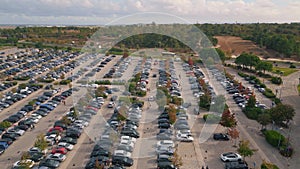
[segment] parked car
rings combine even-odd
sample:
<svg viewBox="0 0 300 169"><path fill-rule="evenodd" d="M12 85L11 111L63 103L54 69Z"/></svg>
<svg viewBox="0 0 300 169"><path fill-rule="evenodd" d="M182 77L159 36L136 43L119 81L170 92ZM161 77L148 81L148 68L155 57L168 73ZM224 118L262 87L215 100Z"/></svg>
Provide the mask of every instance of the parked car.
<svg viewBox="0 0 300 169"><path fill-rule="evenodd" d="M229 136L227 134L219 133L214 133L213 135L213 139L216 140L223 140L228 141L229 140Z"/></svg>
<svg viewBox="0 0 300 169"><path fill-rule="evenodd" d="M50 154L45 158L48 159L55 160L61 162L65 160L66 159L66 155L60 153L56 153L54 154Z"/></svg>
<svg viewBox="0 0 300 169"><path fill-rule="evenodd" d="M22 160L18 161L13 164L13 168L19 168L25 165L27 166L27 164L29 168L32 168L34 165L35 164L33 160L27 159L26 160Z"/></svg>
<svg viewBox="0 0 300 169"><path fill-rule="evenodd" d="M113 156L112 159L112 164L119 164L127 167L131 167L133 164L133 159L128 157L117 156Z"/></svg>
<svg viewBox="0 0 300 169"><path fill-rule="evenodd" d="M225 162L238 161L242 161L242 156L237 153L231 152L226 152L228 153L224 153L220 155L221 160Z"/></svg>
<svg viewBox="0 0 300 169"><path fill-rule="evenodd" d="M225 169L248 169L248 164L244 161L235 161L233 162L226 162L225 165Z"/></svg>

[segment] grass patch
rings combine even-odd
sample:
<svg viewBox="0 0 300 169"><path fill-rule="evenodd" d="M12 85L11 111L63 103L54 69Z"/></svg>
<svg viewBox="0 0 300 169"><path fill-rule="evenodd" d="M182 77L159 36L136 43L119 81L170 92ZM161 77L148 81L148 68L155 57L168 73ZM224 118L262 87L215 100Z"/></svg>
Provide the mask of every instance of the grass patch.
<svg viewBox="0 0 300 169"><path fill-rule="evenodd" d="M297 69L291 68L276 67L273 67L273 68L272 72L276 74L279 74L279 76L282 71L284 73L281 75L286 76L287 76L293 73L299 71Z"/></svg>
<svg viewBox="0 0 300 169"><path fill-rule="evenodd" d="M300 93L300 84L298 84L297 88L298 90L299 95Z"/></svg>

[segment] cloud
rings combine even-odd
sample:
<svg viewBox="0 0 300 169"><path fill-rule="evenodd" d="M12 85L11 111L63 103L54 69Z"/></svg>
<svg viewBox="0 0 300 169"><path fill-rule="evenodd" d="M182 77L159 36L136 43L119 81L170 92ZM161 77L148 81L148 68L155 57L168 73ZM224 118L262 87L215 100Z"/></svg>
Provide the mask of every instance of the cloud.
<svg viewBox="0 0 300 169"><path fill-rule="evenodd" d="M49 22L49 24L62 23L64 21L68 23L73 22L72 24L104 24L116 18L139 12L162 12L178 16L186 19L191 22L195 23L196 21L203 22L222 22L220 23L229 22L284 22L299 21L300 11L300 2L289 0L255 0L251 1L247 0L21 0L1 0L0 13L0 24L21 23L42 23ZM68 20L64 20L67 18L72 18Z"/></svg>

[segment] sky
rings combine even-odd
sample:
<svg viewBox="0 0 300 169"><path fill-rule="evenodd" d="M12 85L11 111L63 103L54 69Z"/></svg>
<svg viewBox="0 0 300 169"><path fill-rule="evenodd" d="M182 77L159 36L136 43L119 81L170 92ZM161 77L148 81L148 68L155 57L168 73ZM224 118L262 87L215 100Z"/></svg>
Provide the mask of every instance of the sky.
<svg viewBox="0 0 300 169"><path fill-rule="evenodd" d="M60 25L102 25L132 23L151 23L152 21L158 23L248 23L281 23L300 22L300 0L0 0L0 24L37 24Z"/></svg>

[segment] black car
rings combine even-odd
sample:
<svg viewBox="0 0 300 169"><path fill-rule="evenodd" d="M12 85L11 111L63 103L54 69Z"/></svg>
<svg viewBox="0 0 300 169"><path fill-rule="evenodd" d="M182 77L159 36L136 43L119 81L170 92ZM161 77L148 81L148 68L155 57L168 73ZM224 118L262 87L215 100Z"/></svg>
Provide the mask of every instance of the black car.
<svg viewBox="0 0 300 169"><path fill-rule="evenodd" d="M47 159L43 160L39 163L39 166L44 166L48 167L52 169L54 168L58 168L60 164L60 162L55 160Z"/></svg>
<svg viewBox="0 0 300 169"><path fill-rule="evenodd" d="M62 138L61 138L60 142L65 142L73 145L77 144L77 139L75 138L68 137L64 137Z"/></svg>
<svg viewBox="0 0 300 169"><path fill-rule="evenodd" d="M121 133L121 135L124 135L136 138L139 138L140 137L138 132L137 132L134 130L129 130L125 129L127 130L122 130Z"/></svg>
<svg viewBox="0 0 300 169"><path fill-rule="evenodd" d="M9 117L3 121L7 121L11 123L15 123L19 121L21 119L19 118L14 116L10 116L12 117Z"/></svg>
<svg viewBox="0 0 300 169"><path fill-rule="evenodd" d="M115 164L119 164L127 167L131 167L133 164L133 159L129 158L130 157L117 156L113 156L112 159L112 164L117 165Z"/></svg>
<svg viewBox="0 0 300 169"><path fill-rule="evenodd" d="M236 161L234 162L226 162L225 165L225 169L248 169L248 164L244 161Z"/></svg>
<svg viewBox="0 0 300 169"><path fill-rule="evenodd" d="M213 139L218 140L223 140L228 141L229 140L229 136L226 134L220 133L216 133L213 135Z"/></svg>
<svg viewBox="0 0 300 169"><path fill-rule="evenodd" d="M2 135L2 139L8 138L13 140L14 141L20 136L14 133L5 133Z"/></svg>
<svg viewBox="0 0 300 169"><path fill-rule="evenodd" d="M85 167L85 169L94 169L97 161L99 161L97 162L101 165L102 164L108 163L106 162L110 159L108 157L104 156L96 156L98 157L94 157L89 160Z"/></svg>
<svg viewBox="0 0 300 169"><path fill-rule="evenodd" d="M29 152L29 159L34 160L32 161L37 162L41 161L44 157L44 153L40 152Z"/></svg>
<svg viewBox="0 0 300 169"><path fill-rule="evenodd" d="M90 154L91 159L93 157L102 156L109 157L110 153L108 150L100 149L98 150L96 150L92 151L91 156Z"/></svg>
<svg viewBox="0 0 300 169"><path fill-rule="evenodd" d="M157 164L157 168L160 169L176 169L176 168L171 161L159 161Z"/></svg>
<svg viewBox="0 0 300 169"><path fill-rule="evenodd" d="M20 129L26 131L29 129L29 126L25 125L20 125L15 127L16 129Z"/></svg>
<svg viewBox="0 0 300 169"><path fill-rule="evenodd" d="M171 127L170 123L159 123L158 125L158 129L159 128L169 129Z"/></svg>

